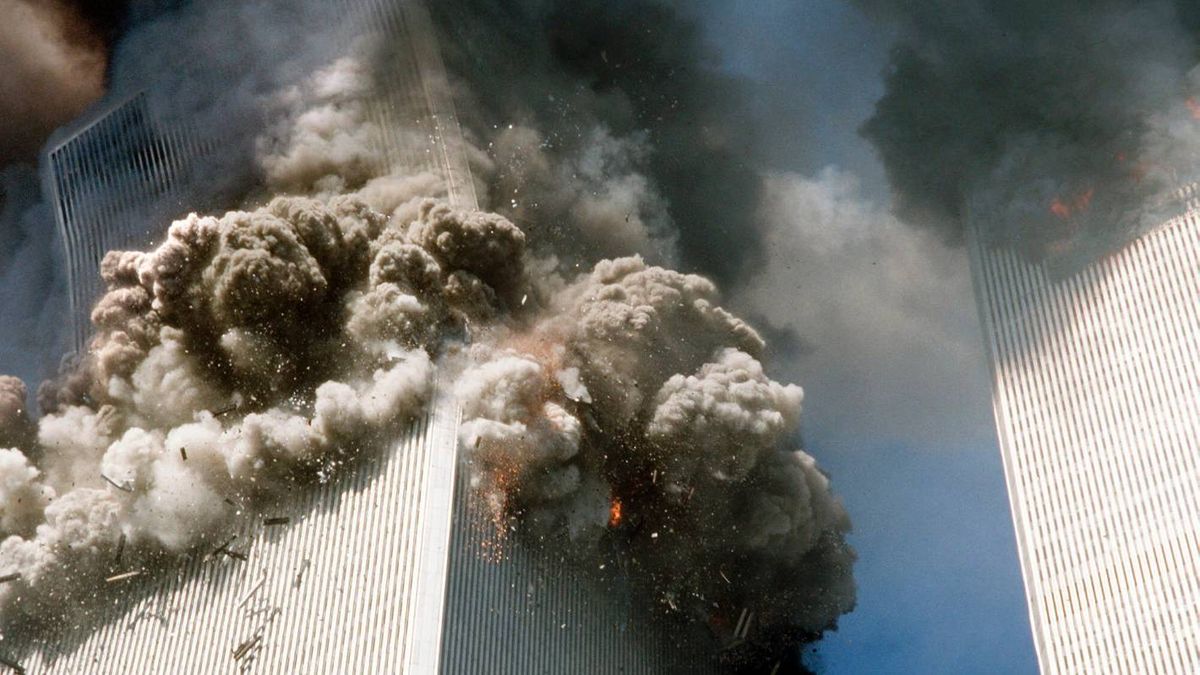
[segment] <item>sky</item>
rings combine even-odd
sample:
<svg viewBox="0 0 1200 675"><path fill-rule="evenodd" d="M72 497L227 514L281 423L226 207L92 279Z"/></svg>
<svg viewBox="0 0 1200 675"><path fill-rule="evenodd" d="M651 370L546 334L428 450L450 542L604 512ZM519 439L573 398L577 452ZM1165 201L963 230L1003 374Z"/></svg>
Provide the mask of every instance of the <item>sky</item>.
<svg viewBox="0 0 1200 675"><path fill-rule="evenodd" d="M791 112L770 136L776 171L773 232L782 230L765 271L753 283L749 298L792 298L782 322L793 328L808 347L794 363L781 364L806 390L804 441L830 474L853 519L859 604L810 655L809 663L824 673L1031 673L1037 670L990 403L988 374L964 250L941 246L897 221L889 209L889 194L880 164L859 130L881 92L889 37L845 3L834 0L765 0L753 3L711 3L706 9L707 26L729 69L766 84Z"/></svg>
<svg viewBox="0 0 1200 675"><path fill-rule="evenodd" d="M1001 465L992 424L987 371L964 249L943 245L933 233L912 228L895 217L882 164L859 131L881 94L892 35L843 0L757 0L752 3L699 0L693 3L724 70L757 83L749 106L757 132L755 153L771 171L761 211L768 252L759 269L728 298L734 307L797 343L771 365L778 378L799 383L806 391L802 441L831 477L853 520L859 606L809 654L809 663L823 673L1027 673L1036 669ZM7 283L0 297L0 370L28 377L50 365L30 362L31 339L47 331L21 310L39 304L27 284ZM57 264L56 240L45 231L0 232L18 243L1 251L24 263L0 259L0 273L54 276L44 270ZM30 185L30 176L7 175L10 185Z"/></svg>

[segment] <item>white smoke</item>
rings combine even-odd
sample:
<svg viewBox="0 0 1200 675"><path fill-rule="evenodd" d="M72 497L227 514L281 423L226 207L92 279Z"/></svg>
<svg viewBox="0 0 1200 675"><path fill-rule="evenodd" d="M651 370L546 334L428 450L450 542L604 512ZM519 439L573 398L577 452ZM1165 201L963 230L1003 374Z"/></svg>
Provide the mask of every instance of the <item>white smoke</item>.
<svg viewBox="0 0 1200 675"><path fill-rule="evenodd" d="M809 419L820 421L815 430L829 447L852 452L866 444L902 442L931 447L989 443L989 391L980 385L985 365L967 259L926 232L913 230L882 205L867 198L856 174L831 167L812 178L784 173L771 178L760 216L769 226L767 241L771 252L758 274L737 292L736 301L749 312L799 336L795 357L780 365L785 374L806 384ZM978 411L979 417L963 416L964 409Z"/></svg>

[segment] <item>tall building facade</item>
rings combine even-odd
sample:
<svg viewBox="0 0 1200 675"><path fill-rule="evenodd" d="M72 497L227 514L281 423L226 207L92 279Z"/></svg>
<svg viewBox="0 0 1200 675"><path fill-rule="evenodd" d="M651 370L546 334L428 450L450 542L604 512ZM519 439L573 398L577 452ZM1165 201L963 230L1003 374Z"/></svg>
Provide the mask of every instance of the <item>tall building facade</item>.
<svg viewBox="0 0 1200 675"><path fill-rule="evenodd" d="M35 673L371 673L527 675L579 672L646 674L715 672L709 650L665 626L635 599L617 564L604 573L585 571L515 543L497 560L471 494L468 458L458 443L459 410L444 382L428 413L384 453L367 458L303 496L274 505L269 519L245 512L231 554L196 555L93 611L81 622L8 638L4 654ZM188 130L172 130L148 113L141 95L104 110L49 151L47 175L69 259L78 348L85 350L89 309L101 290L96 268L106 249L143 245L163 235L171 210L186 207L162 196L195 192L189 169L214 143ZM374 32L389 39L395 62L374 106L389 170L434 172L444 179L447 199L462 207L477 205L465 148L429 18L417 0L342 0L353 35Z"/></svg>
<svg viewBox="0 0 1200 675"><path fill-rule="evenodd" d="M993 379L993 403L1035 643L1042 672L1048 673L1200 673L1200 216L1194 187L1181 191L1179 214L1118 250L1065 277L1012 251L988 245L976 231L970 234L972 269Z"/></svg>
<svg viewBox="0 0 1200 675"><path fill-rule="evenodd" d="M144 92L107 104L54 139L45 150L42 181L51 202L65 248L74 350L83 352L91 330L90 311L105 289L99 274L99 261L107 251L147 247L166 235L163 223L182 216L211 199L204 171L198 171L208 153L220 148L222 139L206 137L175 112L165 118ZM457 206L474 207L478 202L444 67L426 8L417 0L339 0L341 25L319 27L334 34L328 39L348 46L373 42L390 67L379 69L378 93L369 101L375 138L384 165L371 167L380 175L390 172L431 172L445 183L445 197Z"/></svg>
<svg viewBox="0 0 1200 675"><path fill-rule="evenodd" d="M172 128L157 122L150 110L144 93L110 104L47 149L43 179L45 193L49 196L64 245L71 320L71 343L76 352L83 349L90 330L90 310L105 288L99 274L100 260L107 251L142 247L164 232L154 224L178 214L183 189L191 182L187 161L203 149L187 128Z"/></svg>

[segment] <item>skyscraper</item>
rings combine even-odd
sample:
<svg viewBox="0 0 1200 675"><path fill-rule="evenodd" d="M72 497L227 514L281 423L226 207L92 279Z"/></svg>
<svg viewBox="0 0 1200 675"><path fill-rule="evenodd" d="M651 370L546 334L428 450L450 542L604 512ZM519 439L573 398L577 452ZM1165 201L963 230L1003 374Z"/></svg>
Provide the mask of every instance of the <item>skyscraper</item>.
<svg viewBox="0 0 1200 675"><path fill-rule="evenodd" d="M1179 192L1179 214L1120 249L1064 276L1011 250L987 244L978 231L971 232L972 269L992 374L994 409L1038 659L1045 673L1193 673L1200 669L1200 435L1200 216L1194 187Z"/></svg>
<svg viewBox="0 0 1200 675"><path fill-rule="evenodd" d="M692 648L636 604L618 565L602 573L578 570L556 559L512 545L503 561L488 556L468 481L467 461L458 444L458 408L443 382L428 413L384 453L364 459L305 495L273 505L270 514L243 513L237 537L213 552L200 552L173 569L160 572L74 625L47 627L7 639L0 652L34 672L478 673L512 674L577 672L696 673L713 668L706 650ZM102 289L95 268L107 248L141 245L159 236L177 203L162 196L193 192L189 169L213 142L196 139L195 130L175 130L147 112L144 96L136 96L105 109L49 151L47 174L68 255L78 347L84 349L88 310ZM469 169L429 19L417 1L358 0L344 3L355 34L376 30L393 40L397 61L375 102L388 169L432 171L443 177L449 201L468 208L477 205ZM391 134L398 119L418 134Z"/></svg>
<svg viewBox="0 0 1200 675"><path fill-rule="evenodd" d="M187 170L189 160L203 149L188 128L172 128L158 122L149 111L144 93L132 97L109 104L47 149L43 179L64 244L71 318L71 345L78 351L83 349L90 330L89 310L105 289L99 273L100 260L107 251L144 246L161 233L154 228L164 218L180 215L180 198L192 179Z"/></svg>

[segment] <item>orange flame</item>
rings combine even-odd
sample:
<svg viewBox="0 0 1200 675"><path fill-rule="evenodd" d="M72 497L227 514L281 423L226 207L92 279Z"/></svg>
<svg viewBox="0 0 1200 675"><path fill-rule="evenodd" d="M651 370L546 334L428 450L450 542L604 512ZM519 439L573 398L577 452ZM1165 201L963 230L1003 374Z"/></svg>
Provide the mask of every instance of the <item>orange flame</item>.
<svg viewBox="0 0 1200 675"><path fill-rule="evenodd" d="M1067 220L1072 216L1087 210L1090 206L1094 193L1094 189L1089 189L1084 192L1078 194L1072 198L1065 200L1060 197L1054 198L1050 205L1049 210L1052 214L1063 220Z"/></svg>
<svg viewBox="0 0 1200 675"><path fill-rule="evenodd" d="M620 499L614 497L611 504L609 514L609 527L615 527L621 524L622 518L622 503Z"/></svg>

